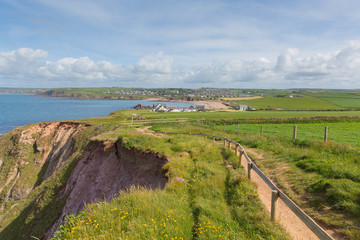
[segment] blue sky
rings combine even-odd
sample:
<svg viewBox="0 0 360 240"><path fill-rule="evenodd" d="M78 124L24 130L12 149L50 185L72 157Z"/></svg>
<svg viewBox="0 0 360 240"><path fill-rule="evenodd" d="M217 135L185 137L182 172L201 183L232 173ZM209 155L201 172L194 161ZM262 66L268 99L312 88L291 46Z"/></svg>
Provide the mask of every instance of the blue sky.
<svg viewBox="0 0 360 240"><path fill-rule="evenodd" d="M95 87L108 86L131 87L221 87L248 88L293 88L297 87L332 88L360 88L360 1L335 0L299 1L271 0L266 1L246 0L231 1L201 0L166 1L162 0L131 0L127 1L105 0L100 1L90 0L0 0L0 87Z"/></svg>

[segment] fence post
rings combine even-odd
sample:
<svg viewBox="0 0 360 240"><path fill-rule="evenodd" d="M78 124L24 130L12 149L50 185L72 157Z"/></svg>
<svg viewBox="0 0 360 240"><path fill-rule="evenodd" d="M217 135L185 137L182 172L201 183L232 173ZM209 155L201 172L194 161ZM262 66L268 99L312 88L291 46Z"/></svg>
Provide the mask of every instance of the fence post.
<svg viewBox="0 0 360 240"><path fill-rule="evenodd" d="M242 158L243 152L244 151L240 150L239 159L239 164L241 165Z"/></svg>
<svg viewBox="0 0 360 240"><path fill-rule="evenodd" d="M279 192L276 190L272 190L271 207L271 219L272 221L276 221L277 215L277 201L279 197Z"/></svg>
<svg viewBox="0 0 360 240"><path fill-rule="evenodd" d="M234 150L236 156L237 154L238 145L236 143L235 148L235 152Z"/></svg>
<svg viewBox="0 0 360 240"><path fill-rule="evenodd" d="M263 135L263 126L261 124L260 134Z"/></svg>
<svg viewBox="0 0 360 240"><path fill-rule="evenodd" d="M215 143L215 136L213 136L213 140Z"/></svg>
<svg viewBox="0 0 360 240"><path fill-rule="evenodd" d="M293 139L296 139L297 131L297 127L298 126L294 125L293 132Z"/></svg>
<svg viewBox="0 0 360 240"><path fill-rule="evenodd" d="M228 148L230 151L231 147L231 141L229 139L228 144Z"/></svg>
<svg viewBox="0 0 360 240"><path fill-rule="evenodd" d="M324 142L326 142L328 137L328 128L326 125L324 135Z"/></svg>
<svg viewBox="0 0 360 240"><path fill-rule="evenodd" d="M252 163L250 162L249 161L247 167L248 165L247 173L248 171L248 179L251 180L251 175Z"/></svg>

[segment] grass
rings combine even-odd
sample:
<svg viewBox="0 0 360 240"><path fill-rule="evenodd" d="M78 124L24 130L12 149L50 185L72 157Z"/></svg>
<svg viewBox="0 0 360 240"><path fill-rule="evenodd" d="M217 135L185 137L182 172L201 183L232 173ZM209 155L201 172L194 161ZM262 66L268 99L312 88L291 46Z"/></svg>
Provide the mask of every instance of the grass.
<svg viewBox="0 0 360 240"><path fill-rule="evenodd" d="M263 98L254 99L250 100L245 100L235 101L235 103L240 104L248 105L253 108L267 110L274 110L278 109L285 110L340 110L340 107L329 102L315 97L304 95L295 95L291 98L281 95L281 97L277 96L266 96Z"/></svg>
<svg viewBox="0 0 360 240"><path fill-rule="evenodd" d="M293 140L279 136L272 136L268 135L262 136L252 133L237 133L237 129L229 129L225 132L217 130L211 130L212 126L199 123L197 125L193 122L192 126L184 126L182 131L187 132L187 131L203 133L210 132L220 135L224 135L248 147L255 148L263 152L265 155L264 159L255 159L256 162L267 175L272 177L290 197L309 213L324 225L350 239L359 239L360 233L359 223L360 209L359 195L360 183L360 167L358 157L360 153L359 149L349 145L339 144L330 141L324 145L322 141L308 140ZM165 125L161 124L156 124L153 129L157 130L170 132L179 130L175 123Z"/></svg>
<svg viewBox="0 0 360 240"><path fill-rule="evenodd" d="M287 235L279 226L270 222L269 217L260 203L254 187L246 178L241 167L236 163L237 157L203 137L193 136L166 136L156 137L137 133L136 129L124 124L123 120L129 120L134 112L148 120L153 130L171 132L194 132L224 135L246 146L259 149L265 153L266 159L255 159L257 164L280 184L289 196L324 224L350 239L357 239L360 234L359 223L360 209L359 194L360 184L359 149L355 139L350 140L346 137L354 134L360 125L357 120L328 122L320 121L303 123L298 118L298 140L291 140L293 123L282 123L294 117L337 116L359 116L359 112L353 111L278 111L228 112L223 111L196 113L153 113L133 110L113 112L110 116L75 121L91 124L87 129L76 137L73 157L57 174L38 184L27 199L6 203L4 217L1 221L2 229L0 239L20 239L25 235L40 236L56 219L65 199L56 199L57 193L65 183L83 149L91 139L95 141L122 141L124 146L141 151L153 151L167 157L171 161L163 168L169 179L166 189L152 191L142 188L132 188L124 191L110 203L101 202L88 205L86 209L76 216L70 216L57 234L56 239L220 239L286 239ZM0 183L5 181L6 174L20 158L29 162L41 156L28 146L17 145L20 130L15 130L12 135L7 133L0 142L1 158L5 160L0 173ZM173 119L182 117L194 120L206 119L220 120L215 130L210 122L188 121L180 124L171 122L161 123L158 119ZM227 123L226 133L222 131L224 119L248 119L240 123L240 133L237 133L237 122ZM29 164L22 167L22 177L39 172ZM330 141L324 145L322 141L324 124L328 125ZM24 177L18 186L26 187L37 179L29 177L29 183ZM264 136L259 135L260 121L264 128ZM227 168L225 160L234 166L234 170ZM276 171L280 166L283 171Z"/></svg>
<svg viewBox="0 0 360 240"><path fill-rule="evenodd" d="M56 235L55 239L193 239L286 239L287 235L279 226L270 222L268 216L261 205L254 187L243 174L237 174L224 166L224 158L235 165L237 157L233 154L212 143L210 140L206 141L202 138L186 136L169 136L161 138L149 137L138 136L140 134L130 133L118 137L135 148L141 150L149 147L153 150L167 156L170 160L165 168L168 172L169 181L164 190L151 191L143 188L133 188L124 192L110 203L97 203L88 205L86 210L75 216L71 216Z"/></svg>
<svg viewBox="0 0 360 240"><path fill-rule="evenodd" d="M225 120L248 119L252 120L259 119L269 120L274 119L283 119L285 120L291 118L303 118L326 117L337 117L356 116L360 116L360 111L244 111L225 111L227 110L208 112L193 112L185 113L187 112L171 113L154 113L147 111L142 110L134 112L147 119L166 119L183 118L194 119Z"/></svg>
<svg viewBox="0 0 360 240"><path fill-rule="evenodd" d="M308 140L323 141L324 137L325 127L328 127L328 140L338 143L352 145L360 148L360 133L358 130L360 127L360 122L357 120L347 122L322 122L320 121L316 123L304 123L298 122L294 124L288 123L265 123L267 122L259 123L239 123L239 130L241 133L254 134L259 134L262 126L264 135L275 136L281 136L285 137L290 140L293 136L293 129L295 124L297 127L297 133L296 138L300 140ZM237 128L238 124L232 124L226 123L225 128L227 131L237 132ZM223 130L225 125L221 124L215 125L217 130Z"/></svg>
<svg viewBox="0 0 360 240"><path fill-rule="evenodd" d="M131 89L121 88L58 88L54 89L49 89L61 95L62 94L67 96L76 97L119 97L123 95L118 95L114 94L114 92L119 91L126 91ZM138 97L143 98L147 96L131 96L135 98Z"/></svg>
<svg viewBox="0 0 360 240"><path fill-rule="evenodd" d="M360 108L360 97L359 93L335 93L337 94L331 93L325 93L321 94L315 94L311 96L317 97L321 99L325 100L333 104L337 105L341 107L348 108Z"/></svg>

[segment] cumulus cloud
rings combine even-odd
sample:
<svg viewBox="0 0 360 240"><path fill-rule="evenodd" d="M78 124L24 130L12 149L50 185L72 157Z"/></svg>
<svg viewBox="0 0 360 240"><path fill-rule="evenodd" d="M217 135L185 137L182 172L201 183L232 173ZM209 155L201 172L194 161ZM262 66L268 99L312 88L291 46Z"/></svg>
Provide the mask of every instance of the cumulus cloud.
<svg viewBox="0 0 360 240"><path fill-rule="evenodd" d="M280 55L277 60L277 63L275 69L278 71L290 71L294 62L294 60L299 54L299 50L295 48L288 48L282 53Z"/></svg>
<svg viewBox="0 0 360 240"><path fill-rule="evenodd" d="M300 50L295 48L286 49L273 61L263 57L252 60L245 60L240 57L229 59L225 61L214 61L210 64L190 67L182 67L174 64L174 58L166 55L161 52L144 56L134 65L122 65L103 60L96 62L88 57L72 58L63 58L56 61L47 61L48 52L38 49L22 48L14 51L6 52L0 52L0 84L7 87L8 79L16 79L18 84L22 83L22 86L27 86L26 82L32 82L34 87L41 80L46 86L57 87L66 85L71 86L99 86L125 86L158 87L197 87L201 86L218 87L228 87L277 88L303 87L344 88L359 88L360 84L358 80L360 75L360 41L351 41L342 49L338 51L314 54L306 57L302 57Z"/></svg>
<svg viewBox="0 0 360 240"><path fill-rule="evenodd" d="M43 76L49 78L72 78L76 79L78 78L98 80L108 79L112 79L118 76L122 72L126 70L120 65L113 64L108 61L103 61L95 62L87 57L81 57L79 58L64 58L59 60L55 62L50 62L48 61L40 67L38 72L39 76Z"/></svg>
<svg viewBox="0 0 360 240"><path fill-rule="evenodd" d="M5 52L0 52L0 75L21 75L31 72L35 71L38 66L38 61L41 59L47 58L48 54L47 52L39 49L35 50L28 48L21 48L15 51Z"/></svg>
<svg viewBox="0 0 360 240"><path fill-rule="evenodd" d="M158 52L160 53L154 54L146 55L139 60L136 66L136 70L142 72L163 73L171 73L172 69L172 65L174 60L173 58L169 56L165 56L162 52Z"/></svg>

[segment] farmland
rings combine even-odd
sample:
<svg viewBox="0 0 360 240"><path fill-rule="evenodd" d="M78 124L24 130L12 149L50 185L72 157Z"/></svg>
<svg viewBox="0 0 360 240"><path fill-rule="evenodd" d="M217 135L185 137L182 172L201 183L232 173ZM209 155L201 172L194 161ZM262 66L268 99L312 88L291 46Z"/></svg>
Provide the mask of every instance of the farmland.
<svg viewBox="0 0 360 240"><path fill-rule="evenodd" d="M325 127L328 127L328 140L333 142L352 145L360 148L360 121L354 122L343 122L331 123L327 122L311 123L296 123L297 129L297 134L296 138L300 140L306 140L323 141L324 137L324 131ZM263 130L263 134L271 136L281 136L286 138L290 140L293 136L293 128L294 124L286 123L255 123L251 124L241 123L239 125L239 132L245 134L259 134L262 126ZM237 124L226 124L225 130L237 133ZM223 124L219 124L215 126L219 130L223 130Z"/></svg>
<svg viewBox="0 0 360 240"><path fill-rule="evenodd" d="M360 116L360 111L247 111L243 112L237 111L221 111L207 112L171 113L154 113L147 111L137 111L136 113L139 115L149 119L166 118L164 119L178 118L201 119L225 120L244 119L263 119L280 118L284 119L293 118L302 118L325 117L337 117L356 116Z"/></svg>
<svg viewBox="0 0 360 240"><path fill-rule="evenodd" d="M312 96L325 100L333 104L337 105L341 107L348 108L360 108L360 95L357 93L341 93L333 94L329 93L326 93L322 94L313 94Z"/></svg>
<svg viewBox="0 0 360 240"><path fill-rule="evenodd" d="M267 96L263 98L254 99L250 100L245 100L235 101L235 103L240 104L248 105L254 108L264 110L274 110L278 109L285 110L339 110L342 108L322 99L310 96L304 95L290 95L293 97L289 97L285 95L281 95L279 96Z"/></svg>

